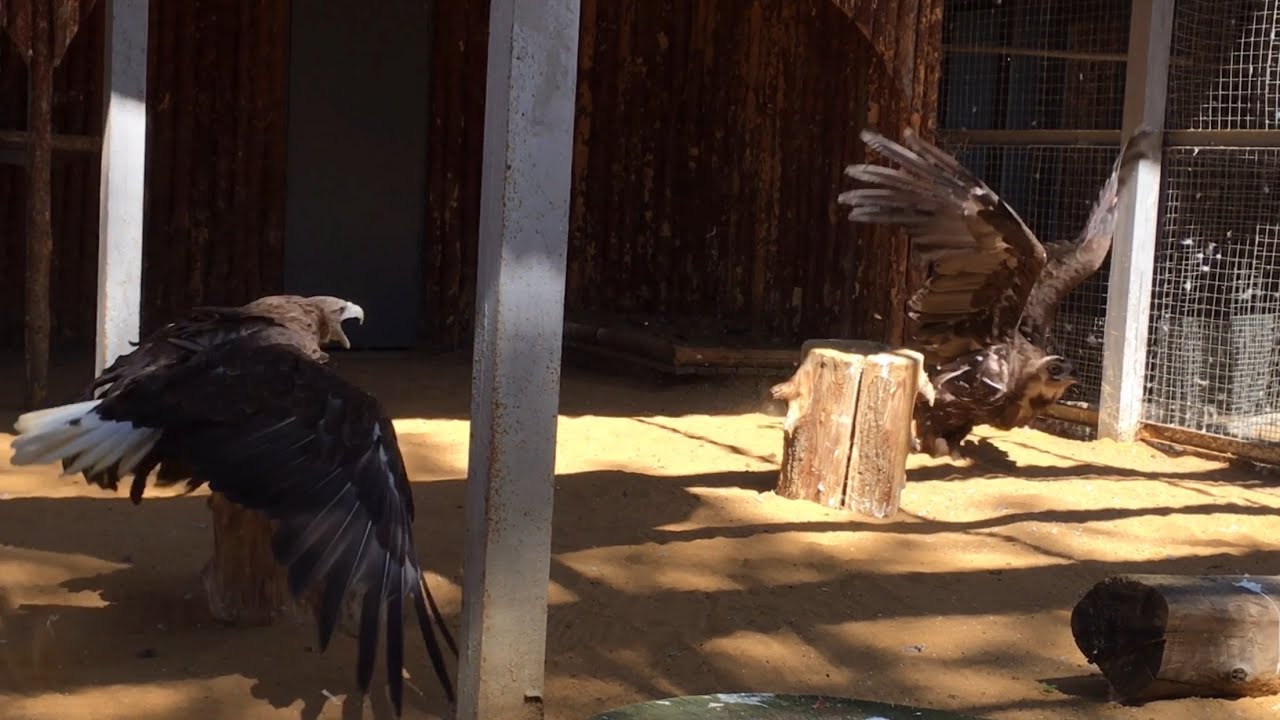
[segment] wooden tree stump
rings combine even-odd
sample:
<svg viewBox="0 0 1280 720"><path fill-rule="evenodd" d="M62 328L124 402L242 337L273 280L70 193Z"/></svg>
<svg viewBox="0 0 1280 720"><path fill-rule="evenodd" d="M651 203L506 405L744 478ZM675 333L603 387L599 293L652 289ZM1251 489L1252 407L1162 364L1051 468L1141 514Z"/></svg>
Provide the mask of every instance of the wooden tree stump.
<svg viewBox="0 0 1280 720"><path fill-rule="evenodd" d="M783 457L777 490L784 497L807 500L835 508L850 509L870 517L885 518L897 512L906 478L905 466L911 443L913 410L918 395L922 394L932 403L933 389L924 372L923 358L919 353L874 342L846 340L812 340L803 345L801 365L791 379L772 388L773 397L789 403L784 426Z"/></svg>
<svg viewBox="0 0 1280 720"><path fill-rule="evenodd" d="M214 538L213 556L204 567L202 577L211 614L219 621L238 626L264 626L284 617L310 619L318 602L319 584L300 599L295 599L289 591L286 572L275 560L272 550L273 523L263 514L234 504L219 493L212 493L208 501ZM359 612L359 594L348 596L337 628L355 637Z"/></svg>
<svg viewBox="0 0 1280 720"><path fill-rule="evenodd" d="M1090 663L1097 665L1119 699L1133 701L1192 696L1231 697L1271 695L1280 692L1280 577L1131 575L1110 577L1094 586L1075 606L1070 622L1076 644Z"/></svg>

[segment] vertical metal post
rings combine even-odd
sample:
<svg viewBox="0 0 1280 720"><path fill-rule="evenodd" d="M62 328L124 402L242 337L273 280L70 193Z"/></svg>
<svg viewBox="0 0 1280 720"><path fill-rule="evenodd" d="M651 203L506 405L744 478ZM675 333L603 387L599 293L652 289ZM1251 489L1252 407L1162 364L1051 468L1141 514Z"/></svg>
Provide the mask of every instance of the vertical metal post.
<svg viewBox="0 0 1280 720"><path fill-rule="evenodd" d="M464 581L458 718L465 720L535 720L543 717L542 703L555 453L576 88L580 0L491 0L481 202Z"/></svg>
<svg viewBox="0 0 1280 720"><path fill-rule="evenodd" d="M1139 162L1132 182L1127 184L1118 199L1118 217L1111 257L1106 324L1104 332L1102 379L1098 432L1100 437L1129 442L1135 438L1141 422L1155 247L1159 231L1158 217L1161 189L1161 157L1158 152L1153 159ZM1123 125L1126 136L1142 123L1163 131L1167 92L1167 83L1174 10L1171 0L1133 0Z"/></svg>
<svg viewBox="0 0 1280 720"><path fill-rule="evenodd" d="M146 139L146 86L148 31L148 0L102 0L108 20L105 47L105 119L101 153L97 323L95 359L95 374L99 373L118 356L129 351L129 342L138 340L140 329Z"/></svg>

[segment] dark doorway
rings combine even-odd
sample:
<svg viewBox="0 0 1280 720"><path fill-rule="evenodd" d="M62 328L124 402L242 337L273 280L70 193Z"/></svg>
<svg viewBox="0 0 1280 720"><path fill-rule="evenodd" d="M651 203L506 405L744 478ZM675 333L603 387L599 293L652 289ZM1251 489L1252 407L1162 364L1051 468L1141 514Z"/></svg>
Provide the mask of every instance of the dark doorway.
<svg viewBox="0 0 1280 720"><path fill-rule="evenodd" d="M336 295L360 304L366 310L365 326L348 331L354 346L369 349L407 348L417 339L422 289L421 249L426 230L428 101L432 0L308 0L292 3L284 289L291 293Z"/></svg>

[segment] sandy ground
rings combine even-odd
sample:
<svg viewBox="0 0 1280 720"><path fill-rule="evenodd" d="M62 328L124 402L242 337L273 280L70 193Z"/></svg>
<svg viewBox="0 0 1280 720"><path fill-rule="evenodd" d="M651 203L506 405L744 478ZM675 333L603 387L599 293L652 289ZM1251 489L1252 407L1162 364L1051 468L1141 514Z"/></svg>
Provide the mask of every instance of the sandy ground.
<svg viewBox="0 0 1280 720"><path fill-rule="evenodd" d="M663 696L722 691L825 693L959 710L1000 720L1075 718L1185 720L1277 717L1280 697L1240 700L1177 700L1126 708L1112 703L1070 639L1069 609L1092 584L1115 572L1280 574L1280 496L1271 478L1189 456L1170 457L1145 446L1074 442L1031 431L989 435L1018 464L965 467L915 457L901 515L876 523L772 494L781 444L780 420L763 404L761 387L716 381L673 384L570 369L566 377L560 426L546 690L548 718L581 720L609 708ZM314 628L294 623L259 629L223 628L208 617L197 576L212 543L203 496L150 499L138 507L48 470L11 469L6 446L0 464L0 585L7 606L0 618L0 718L333 718L354 716L358 702L342 702L353 683L354 644L340 636L325 655L313 652ZM338 366L382 397L396 418L419 509L417 540L430 581L456 628L460 598L468 368L463 358L346 356ZM408 663L425 694L409 690L405 717L434 717L441 704L418 643L410 643ZM10 428L21 374L0 363L0 423ZM88 377L86 367L59 368L57 388L64 394ZM386 709L380 689L371 704Z"/></svg>

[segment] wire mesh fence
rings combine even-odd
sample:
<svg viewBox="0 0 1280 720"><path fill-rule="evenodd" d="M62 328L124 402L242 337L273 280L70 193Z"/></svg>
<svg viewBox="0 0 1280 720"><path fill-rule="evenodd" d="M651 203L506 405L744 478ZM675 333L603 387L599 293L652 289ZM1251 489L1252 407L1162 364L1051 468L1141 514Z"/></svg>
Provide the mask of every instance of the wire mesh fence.
<svg viewBox="0 0 1280 720"><path fill-rule="evenodd" d="M942 145L1004 198L1044 243L1073 241L1080 233L1117 152L1124 100L1130 0L952 0L944 6L943 61L939 126L944 130ZM1079 287L1062 303L1051 340L1053 350L1071 359L1082 378L1065 400L1096 405L1101 387L1102 333L1106 313L1107 265ZM1031 133L1042 130L1079 131L1117 130L1114 144L1087 144L1066 134L1064 145L1030 144Z"/></svg>
<svg viewBox="0 0 1280 720"><path fill-rule="evenodd" d="M1280 128L1280 26L1280 0L1178 0L1175 9L1168 88L1166 122L1169 129L1216 130L1255 130Z"/></svg>
<svg viewBox="0 0 1280 720"><path fill-rule="evenodd" d="M1155 253L1143 421L1258 443L1280 442L1280 140L1280 28L1280 0L1176 0L1168 84L1166 126L1175 133L1164 149L1160 229ZM1116 146L1099 144L1099 131L1121 128L1131 0L950 0L945 7L940 121L944 146L1006 199L1045 243L1071 240L1079 232L1113 160ZM1108 266L1104 266L1063 303L1054 331L1053 348L1077 364L1083 380L1069 399L1096 404L1100 393ZM1043 145L1043 130L1056 130L1060 146Z"/></svg>
<svg viewBox="0 0 1280 720"><path fill-rule="evenodd" d="M1204 131L1205 140L1165 147L1162 222L1154 262L1152 305L1143 420L1253 442L1280 442L1280 245L1280 148L1213 147L1216 132L1280 129L1280 0L1177 0L1171 52L1167 122L1171 129Z"/></svg>
<svg viewBox="0 0 1280 720"><path fill-rule="evenodd" d="M1280 149L1258 149L1181 147L1165 150L1164 215L1155 258L1144 415L1151 422L1249 440L1280 439L1280 294Z"/></svg>
<svg viewBox="0 0 1280 720"><path fill-rule="evenodd" d="M1130 0L953 0L944 6L943 55L940 127L958 130L1015 129L1119 129L1122 116Z"/></svg>

